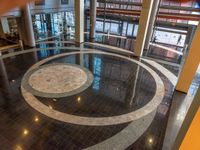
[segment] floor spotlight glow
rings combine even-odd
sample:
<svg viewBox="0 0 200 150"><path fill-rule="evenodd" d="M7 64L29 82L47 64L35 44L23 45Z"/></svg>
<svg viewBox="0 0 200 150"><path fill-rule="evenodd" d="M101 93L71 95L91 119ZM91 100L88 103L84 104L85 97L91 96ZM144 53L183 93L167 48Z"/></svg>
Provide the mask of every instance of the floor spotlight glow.
<svg viewBox="0 0 200 150"><path fill-rule="evenodd" d="M28 135L29 131L26 129L24 129L23 133L24 135Z"/></svg>
<svg viewBox="0 0 200 150"><path fill-rule="evenodd" d="M81 97L78 97L77 100L79 103L81 101Z"/></svg>
<svg viewBox="0 0 200 150"><path fill-rule="evenodd" d="M149 138L148 141L149 144L153 144L153 139L151 138Z"/></svg>
<svg viewBox="0 0 200 150"><path fill-rule="evenodd" d="M20 145L16 145L15 148L15 150L23 150L21 146Z"/></svg>
<svg viewBox="0 0 200 150"><path fill-rule="evenodd" d="M34 120L36 122L40 121L38 120L40 119L36 116Z"/></svg>

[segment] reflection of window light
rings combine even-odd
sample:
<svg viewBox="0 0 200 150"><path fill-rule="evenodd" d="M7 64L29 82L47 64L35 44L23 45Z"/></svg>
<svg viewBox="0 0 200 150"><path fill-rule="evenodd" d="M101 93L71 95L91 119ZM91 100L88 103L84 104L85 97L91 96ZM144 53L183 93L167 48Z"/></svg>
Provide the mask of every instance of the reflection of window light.
<svg viewBox="0 0 200 150"><path fill-rule="evenodd" d="M93 85L93 89L98 90L99 90L100 86L100 77L95 76L94 79Z"/></svg>
<svg viewBox="0 0 200 150"><path fill-rule="evenodd" d="M43 58L48 56L48 51L45 49L47 48L46 44L41 43L40 45L39 43L39 48L42 49L42 50L38 52L38 57Z"/></svg>
<svg viewBox="0 0 200 150"><path fill-rule="evenodd" d="M23 132L24 135L26 135L30 132L26 129L24 129Z"/></svg>
<svg viewBox="0 0 200 150"><path fill-rule="evenodd" d="M101 76L100 78L101 72L101 66L102 62L101 58L99 58L95 56L94 59L93 64L94 76L94 80L92 88L96 90L99 90L100 86L100 84Z"/></svg>
<svg viewBox="0 0 200 150"><path fill-rule="evenodd" d="M87 62L89 62L88 58L89 60L89 56L88 55L84 55L84 66L87 68L89 68L89 63Z"/></svg>

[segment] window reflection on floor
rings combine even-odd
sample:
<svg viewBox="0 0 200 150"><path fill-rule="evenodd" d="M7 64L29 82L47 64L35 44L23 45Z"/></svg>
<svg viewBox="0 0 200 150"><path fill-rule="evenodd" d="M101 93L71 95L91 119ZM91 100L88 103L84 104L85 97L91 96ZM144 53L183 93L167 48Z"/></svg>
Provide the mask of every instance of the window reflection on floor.
<svg viewBox="0 0 200 150"><path fill-rule="evenodd" d="M100 86L101 74L101 67L102 61L100 57L96 56L94 56L93 66L94 74L94 79L92 88L96 90L99 90Z"/></svg>

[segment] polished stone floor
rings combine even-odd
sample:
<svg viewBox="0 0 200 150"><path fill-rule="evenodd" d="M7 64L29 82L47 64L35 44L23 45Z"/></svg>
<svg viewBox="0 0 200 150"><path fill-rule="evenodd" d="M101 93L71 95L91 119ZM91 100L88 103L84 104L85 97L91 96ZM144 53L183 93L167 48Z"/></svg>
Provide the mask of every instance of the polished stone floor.
<svg viewBox="0 0 200 150"><path fill-rule="evenodd" d="M110 145L110 147L107 145L107 149L135 149L153 150L162 149L166 129L174 90L174 86L168 77L163 74L163 70L160 70L143 60L142 63L154 70L164 82L165 90L165 95L155 112L150 113L146 116L134 121L112 125L99 126L87 125L81 125L62 122L40 113L27 103L21 93L21 81L24 75L31 66L40 61L55 55L73 52L77 50L72 43L61 43L41 43L36 46L41 50L1 59L0 72L0 124L0 145L1 149L42 149L82 149L86 148L99 149L106 149L106 148L97 148L99 144L105 143ZM47 98L35 96L40 102L49 108L49 111L54 110L64 113L82 117L93 117L97 118L104 117L112 117L129 113L140 109L150 102L156 91L156 85L154 80L150 73L142 67L125 59L114 56L93 53L95 54L76 54L60 57L47 62L43 65L49 65L57 63L64 63L80 65L92 72L94 79L92 85L85 90L77 94L60 98ZM178 75L179 67L172 66L168 64L160 64L165 68L172 72L174 75ZM95 48L105 51L108 49L85 45L85 48ZM126 55L126 57L138 61L131 55ZM124 144L120 138L125 139L128 144ZM60 47L71 46L72 48L62 48ZM195 87L199 84L194 81ZM123 131L127 134L122 135ZM116 140L116 143L111 143ZM132 139L131 135L135 137ZM135 125L137 128L132 127ZM57 38L52 40L58 40Z"/></svg>
<svg viewBox="0 0 200 150"><path fill-rule="evenodd" d="M1 60L1 105L0 109L1 115L0 120L1 126L0 131L1 149L8 149L18 148L27 149L80 149L89 147L111 138L130 125L130 122L115 125L97 126L91 126L77 125L61 122L41 114L27 104L21 94L20 86L24 74L33 64L50 56L66 52L70 52L73 50L59 50L59 48L55 50L32 52L15 56L8 57ZM52 98L37 97L40 101L52 109L58 110L65 113L81 116L94 117L110 117L125 114L140 109L151 100L154 95L156 90L155 86L155 82L151 75L143 68L134 63L128 61L114 56L109 56L101 54L86 54L82 55L78 54L76 55L71 55L55 59L48 62L46 64L62 63L81 64L92 72L94 76L94 80L91 86L81 93L68 97L54 99ZM160 75L167 87L164 99L159 106L155 117L148 128L139 139L132 143L128 149L136 148L141 149L154 149L162 146L163 136L165 129L170 102L173 91L173 87L170 82Z"/></svg>
<svg viewBox="0 0 200 150"><path fill-rule="evenodd" d="M144 69L135 64L125 60L111 56L102 55L96 54L83 54L83 63L84 67L88 69L93 73L94 79L93 84L87 89L83 92L72 96L71 97L57 98L57 102L54 105L55 109L71 114L83 116L96 116L94 117L102 116L100 117L108 116L119 115L131 112L142 107L150 101L153 97L155 93L155 83L153 77ZM80 57L80 55L72 55L67 57L63 57L52 61L49 63L76 63ZM52 103L52 99L45 99L41 97L38 97L42 103L48 105ZM79 96L81 99L79 102L77 99Z"/></svg>

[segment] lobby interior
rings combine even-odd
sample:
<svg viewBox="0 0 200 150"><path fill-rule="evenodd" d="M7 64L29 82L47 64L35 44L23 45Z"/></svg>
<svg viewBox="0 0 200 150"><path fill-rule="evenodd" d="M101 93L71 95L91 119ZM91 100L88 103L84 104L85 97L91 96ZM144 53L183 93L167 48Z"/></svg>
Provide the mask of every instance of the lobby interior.
<svg viewBox="0 0 200 150"><path fill-rule="evenodd" d="M5 0L0 3L0 41L0 150L77 150L81 149L96 150L200 150L200 125L200 92L199 88L200 80L200 51L198 50L200 41L200 9L197 1L189 0L185 1L173 0L51 0L29 1L20 6L4 11L3 7L9 4Z"/></svg>

